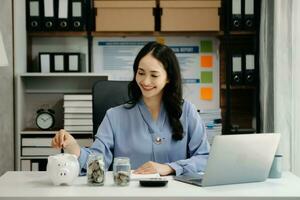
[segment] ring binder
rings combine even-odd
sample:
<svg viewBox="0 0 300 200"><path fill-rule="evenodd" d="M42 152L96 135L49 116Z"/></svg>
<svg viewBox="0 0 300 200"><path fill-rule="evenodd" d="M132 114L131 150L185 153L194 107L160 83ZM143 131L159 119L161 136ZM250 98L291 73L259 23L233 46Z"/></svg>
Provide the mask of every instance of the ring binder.
<svg viewBox="0 0 300 200"><path fill-rule="evenodd" d="M232 7L231 14L231 26L232 30L241 30L242 22L242 0L232 0L232 4L231 9Z"/></svg>
<svg viewBox="0 0 300 200"><path fill-rule="evenodd" d="M39 71L43 73L49 73L50 71L51 66L53 65L51 57L51 53L41 52L43 53L39 53Z"/></svg>
<svg viewBox="0 0 300 200"><path fill-rule="evenodd" d="M44 16L43 31L55 31L55 20L56 22L55 16L56 18L55 13L56 1L52 0L44 0L43 8L44 12Z"/></svg>
<svg viewBox="0 0 300 200"><path fill-rule="evenodd" d="M80 70L80 53L69 53L65 56L67 56L67 67L66 71L69 72L79 72Z"/></svg>
<svg viewBox="0 0 300 200"><path fill-rule="evenodd" d="M32 32L42 31L41 30L41 25L43 16L42 7L42 0L27 0L26 3L26 23L27 31Z"/></svg>
<svg viewBox="0 0 300 200"><path fill-rule="evenodd" d="M51 65L51 72L65 72L66 64L65 53L53 53L52 56L53 61L53 65Z"/></svg>
<svg viewBox="0 0 300 200"><path fill-rule="evenodd" d="M83 31L85 28L85 17L86 13L85 4L83 1L84 0L70 0L70 25L71 30L76 31Z"/></svg>
<svg viewBox="0 0 300 200"><path fill-rule="evenodd" d="M246 54L245 57L245 75L244 80L245 84L252 85L255 83L255 78L256 80L255 73L255 55L253 54Z"/></svg>
<svg viewBox="0 0 300 200"><path fill-rule="evenodd" d="M68 31L69 29L69 13L68 0L58 0L57 15L57 30L62 31Z"/></svg>
<svg viewBox="0 0 300 200"><path fill-rule="evenodd" d="M231 70L231 81L232 85L238 85L242 84L243 81L242 76L242 55L240 54L234 54L236 55L232 55L231 60L232 60L231 67L232 65Z"/></svg>
<svg viewBox="0 0 300 200"><path fill-rule="evenodd" d="M245 6L244 23L244 29L249 30L251 30L255 28L255 21L254 4L254 0L245 0Z"/></svg>

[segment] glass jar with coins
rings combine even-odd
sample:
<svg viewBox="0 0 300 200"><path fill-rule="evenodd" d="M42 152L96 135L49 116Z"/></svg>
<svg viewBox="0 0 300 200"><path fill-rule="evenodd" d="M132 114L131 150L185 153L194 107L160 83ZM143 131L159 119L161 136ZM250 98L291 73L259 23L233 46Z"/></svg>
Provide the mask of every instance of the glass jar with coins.
<svg viewBox="0 0 300 200"><path fill-rule="evenodd" d="M114 158L113 168L113 172L114 180L115 184L119 186L124 186L129 185L130 179L131 168L130 163L130 159L127 157L118 157Z"/></svg>
<svg viewBox="0 0 300 200"><path fill-rule="evenodd" d="M102 154L90 154L88 158L87 167L87 181L89 185L100 185L98 186L104 185L105 177L105 165L104 161L103 156Z"/></svg>

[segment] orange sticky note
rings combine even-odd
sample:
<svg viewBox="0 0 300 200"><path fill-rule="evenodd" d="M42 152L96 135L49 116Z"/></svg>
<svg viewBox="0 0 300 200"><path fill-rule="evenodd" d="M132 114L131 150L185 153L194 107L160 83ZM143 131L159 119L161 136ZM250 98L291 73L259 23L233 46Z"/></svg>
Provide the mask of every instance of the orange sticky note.
<svg viewBox="0 0 300 200"><path fill-rule="evenodd" d="M205 100L212 100L213 96L213 88L209 87L202 87L200 90L200 99Z"/></svg>
<svg viewBox="0 0 300 200"><path fill-rule="evenodd" d="M206 67L211 68L213 65L213 56L209 55L204 56L203 54L200 59L201 65L202 67Z"/></svg>

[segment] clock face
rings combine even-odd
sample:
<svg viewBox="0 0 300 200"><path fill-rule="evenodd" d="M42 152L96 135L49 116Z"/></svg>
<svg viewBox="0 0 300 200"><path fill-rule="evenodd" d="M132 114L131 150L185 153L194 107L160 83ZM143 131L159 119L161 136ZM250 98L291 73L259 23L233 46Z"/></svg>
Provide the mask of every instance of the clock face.
<svg viewBox="0 0 300 200"><path fill-rule="evenodd" d="M51 128L54 124L54 118L51 114L47 113L40 113L37 117L36 122L38 127L42 129L47 129Z"/></svg>

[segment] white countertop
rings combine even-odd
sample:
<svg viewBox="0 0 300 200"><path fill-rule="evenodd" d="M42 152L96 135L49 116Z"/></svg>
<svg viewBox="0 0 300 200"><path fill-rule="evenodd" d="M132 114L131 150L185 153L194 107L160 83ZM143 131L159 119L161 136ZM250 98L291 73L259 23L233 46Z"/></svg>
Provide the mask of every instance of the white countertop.
<svg viewBox="0 0 300 200"><path fill-rule="evenodd" d="M265 182L261 182L229 185L208 187L200 187L175 181L170 177L166 177L170 180L166 187L149 188L151 187L140 187L138 181L131 181L129 186L118 187L113 184L112 172L106 173L106 180L104 186L90 186L86 184L86 177L77 177L72 186L54 186L51 181L46 172L25 172L17 171L15 172L8 172L0 177L0 199L31 199L35 198L42 199L98 199L147 199L220 199L284 199L295 198L300 199L300 178L289 172L283 173L283 177L279 179L269 179Z"/></svg>

